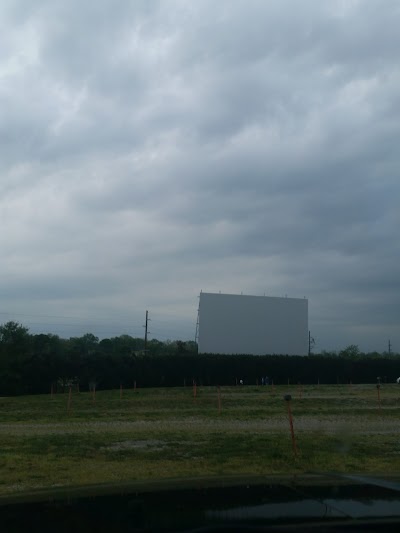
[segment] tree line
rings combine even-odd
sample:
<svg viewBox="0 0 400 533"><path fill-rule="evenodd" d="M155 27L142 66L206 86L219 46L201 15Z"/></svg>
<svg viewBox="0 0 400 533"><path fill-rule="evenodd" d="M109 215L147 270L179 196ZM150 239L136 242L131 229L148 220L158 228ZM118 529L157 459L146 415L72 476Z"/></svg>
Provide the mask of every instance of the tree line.
<svg viewBox="0 0 400 533"><path fill-rule="evenodd" d="M198 354L195 342L149 340L145 352L143 339L126 335L100 340L91 333L67 339L51 334L31 334L27 328L17 322L11 321L0 326L0 395L48 393L50 389L61 391L71 383L85 391L95 384L97 389L109 389L122 387L132 387L135 381L138 387L191 385L194 379L198 385L235 385L242 380L246 384L261 384L261 378L268 376L275 384L298 383L372 383L379 377L383 381L393 382L400 374L400 354L361 353L357 346L352 345L337 353L312 354L307 357L265 355L267 356Z"/></svg>

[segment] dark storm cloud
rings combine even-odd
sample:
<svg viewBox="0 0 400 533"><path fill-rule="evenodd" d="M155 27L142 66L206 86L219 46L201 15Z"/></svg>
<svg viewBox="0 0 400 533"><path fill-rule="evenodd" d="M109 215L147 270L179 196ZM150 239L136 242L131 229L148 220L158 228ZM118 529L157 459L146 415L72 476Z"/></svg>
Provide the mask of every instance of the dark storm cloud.
<svg viewBox="0 0 400 533"><path fill-rule="evenodd" d="M400 71L398 63L400 9L396 1L302 2L156 2L30 2L22 1L4 2L0 11L0 131L2 284L0 288L6 311L62 314L77 309L96 317L129 312L132 323L142 320L142 310L151 307L160 322L171 319L169 331L191 338L190 319L195 323L198 290L309 297L310 301L310 326L320 349L339 348L352 342L364 349L382 349L388 336L400 346L397 328L400 310L397 267L400 257L397 229L400 225L398 202Z"/></svg>

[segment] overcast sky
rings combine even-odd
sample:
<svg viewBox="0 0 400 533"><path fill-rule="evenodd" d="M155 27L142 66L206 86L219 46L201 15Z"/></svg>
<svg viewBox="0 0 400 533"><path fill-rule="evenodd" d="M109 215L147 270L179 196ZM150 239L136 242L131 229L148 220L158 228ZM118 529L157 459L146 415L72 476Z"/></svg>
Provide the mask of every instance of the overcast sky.
<svg viewBox="0 0 400 533"><path fill-rule="evenodd" d="M0 10L0 322L15 319L34 331L52 332L68 338L90 331L104 338L125 333L142 337L146 308L151 319L151 338L194 340L199 291L297 297L309 299L309 325L320 352L357 344L363 351L386 350L390 339L394 351L400 351L400 5L399 1L177 0L92 0L2 0Z"/></svg>

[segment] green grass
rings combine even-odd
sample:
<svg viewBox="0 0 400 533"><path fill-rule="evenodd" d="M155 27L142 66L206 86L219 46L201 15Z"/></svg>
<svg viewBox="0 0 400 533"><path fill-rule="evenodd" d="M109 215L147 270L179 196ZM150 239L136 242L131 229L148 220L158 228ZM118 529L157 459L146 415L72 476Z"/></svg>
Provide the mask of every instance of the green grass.
<svg viewBox="0 0 400 533"><path fill-rule="evenodd" d="M217 388L199 386L195 400L191 388L145 389L124 391L120 400L120 390L96 392L96 402L89 393L74 393L68 412L68 394L0 398L0 495L41 488L176 478L246 474L257 475L315 472L347 472L387 474L400 472L400 387L393 385L381 386L381 409L378 405L376 386L322 386L228 387L221 389L221 412L218 408ZM287 405L282 398L289 391L293 396L291 404L298 449L298 455L293 454L287 415Z"/></svg>

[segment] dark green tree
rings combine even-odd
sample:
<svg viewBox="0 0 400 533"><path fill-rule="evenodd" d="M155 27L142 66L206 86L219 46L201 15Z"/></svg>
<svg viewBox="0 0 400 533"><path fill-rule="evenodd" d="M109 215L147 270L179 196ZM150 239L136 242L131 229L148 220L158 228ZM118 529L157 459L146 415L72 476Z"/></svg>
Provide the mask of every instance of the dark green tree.
<svg viewBox="0 0 400 533"><path fill-rule="evenodd" d="M355 358L359 356L361 352L360 351L358 346L356 345L349 345L343 350L339 352L339 356L349 358Z"/></svg>
<svg viewBox="0 0 400 533"><path fill-rule="evenodd" d="M26 391L23 380L25 365L31 354L31 339L28 328L21 325L18 322L10 321L0 326L0 379L2 386L3 393L9 394L22 393Z"/></svg>

